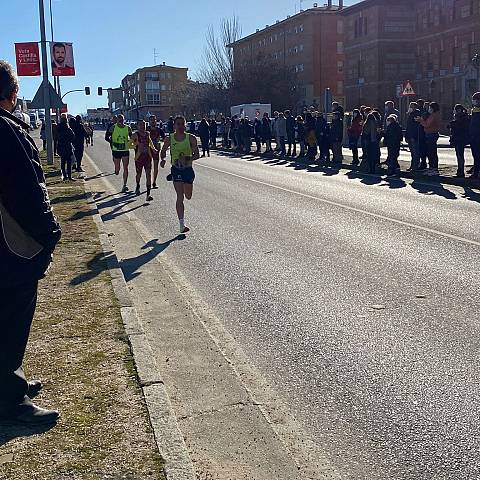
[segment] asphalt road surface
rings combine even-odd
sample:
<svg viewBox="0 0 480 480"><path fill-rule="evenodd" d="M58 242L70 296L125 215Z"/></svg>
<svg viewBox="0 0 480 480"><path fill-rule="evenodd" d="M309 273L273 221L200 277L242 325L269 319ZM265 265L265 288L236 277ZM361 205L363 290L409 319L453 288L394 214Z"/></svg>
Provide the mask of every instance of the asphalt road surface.
<svg viewBox="0 0 480 480"><path fill-rule="evenodd" d="M292 168L274 160L251 160L219 155L197 161L193 200L187 204L186 219L192 230L185 242L174 242L165 252L227 327L250 358L330 458L342 477L351 480L463 480L480 478L480 429L478 420L480 408L480 326L480 192L462 188L395 179L389 181L345 171ZM153 204L144 206L144 195L124 207L130 209L162 243L178 235L172 184L165 181L167 170L161 172ZM110 173L113 169L108 146L98 131L95 146L85 150L103 172ZM121 177L108 177L121 190ZM132 164L130 188L134 187Z"/></svg>

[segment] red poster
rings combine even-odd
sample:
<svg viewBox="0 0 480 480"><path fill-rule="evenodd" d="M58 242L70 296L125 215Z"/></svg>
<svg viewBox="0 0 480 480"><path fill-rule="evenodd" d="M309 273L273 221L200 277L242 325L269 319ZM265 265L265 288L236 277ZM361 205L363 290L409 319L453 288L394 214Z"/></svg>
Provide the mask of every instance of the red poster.
<svg viewBox="0 0 480 480"><path fill-rule="evenodd" d="M31 42L29 43L16 43L15 46L17 70L17 76L41 76L39 50L38 43Z"/></svg>

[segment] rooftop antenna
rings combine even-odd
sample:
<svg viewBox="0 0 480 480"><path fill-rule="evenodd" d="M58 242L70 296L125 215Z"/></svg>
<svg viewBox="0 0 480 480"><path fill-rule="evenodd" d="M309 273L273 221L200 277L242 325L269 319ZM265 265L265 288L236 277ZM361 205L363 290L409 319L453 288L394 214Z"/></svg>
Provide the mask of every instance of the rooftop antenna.
<svg viewBox="0 0 480 480"><path fill-rule="evenodd" d="M156 48L153 49L154 65L158 64L157 63L157 58L159 55L157 52Z"/></svg>

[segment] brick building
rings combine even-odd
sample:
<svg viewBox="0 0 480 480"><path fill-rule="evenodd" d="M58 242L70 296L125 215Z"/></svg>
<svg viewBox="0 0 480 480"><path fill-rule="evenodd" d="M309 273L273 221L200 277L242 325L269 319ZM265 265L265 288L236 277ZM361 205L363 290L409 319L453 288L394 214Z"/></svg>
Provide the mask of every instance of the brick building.
<svg viewBox="0 0 480 480"><path fill-rule="evenodd" d="M185 106L183 97L187 80L188 68L183 68L168 66L164 64L155 66L140 68L130 75L127 75L121 82L124 98L123 106L125 114L127 120L132 120L145 119L150 114L155 114L159 119L166 120L170 115L174 115L183 111Z"/></svg>
<svg viewBox="0 0 480 480"><path fill-rule="evenodd" d="M110 88L107 90L108 94L108 106L113 115L124 113L124 96L122 88L118 87L119 88Z"/></svg>
<svg viewBox="0 0 480 480"><path fill-rule="evenodd" d="M254 64L259 55L265 55L296 71L296 85L291 86L297 88L299 99L299 105L323 104L323 97L326 88L330 88L334 98L344 103L344 95L343 73L344 65L343 38L343 19L339 14L343 6L343 0L338 1L338 5L332 5L332 0L328 0L327 5L319 7L316 3L314 8L308 9L264 28L232 44L235 65L237 69L243 64L249 62ZM253 97L250 101L257 101Z"/></svg>
<svg viewBox="0 0 480 480"><path fill-rule="evenodd" d="M345 20L345 81L346 107L350 109L362 104L382 106L385 100L396 98L396 87L410 79L418 96L437 101L442 105L444 117L449 117L453 105L460 102L467 103L472 92L477 89L480 82L480 71L471 61L475 54L480 52L480 0L375 0L364 0L356 5L343 9L341 14Z"/></svg>

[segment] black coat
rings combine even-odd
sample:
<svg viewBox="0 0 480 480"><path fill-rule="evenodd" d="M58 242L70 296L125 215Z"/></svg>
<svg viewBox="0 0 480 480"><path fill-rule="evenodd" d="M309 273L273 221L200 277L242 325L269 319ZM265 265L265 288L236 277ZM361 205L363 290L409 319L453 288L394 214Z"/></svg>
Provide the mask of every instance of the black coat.
<svg viewBox="0 0 480 480"><path fill-rule="evenodd" d="M470 142L474 142L475 144L479 144L480 142L480 107L474 107L472 110L470 125L469 131L470 133Z"/></svg>
<svg viewBox="0 0 480 480"><path fill-rule="evenodd" d="M398 122L393 122L386 126L384 137L384 141L385 145L389 148L396 149L400 150L402 139L403 141L403 132L401 127Z"/></svg>
<svg viewBox="0 0 480 480"><path fill-rule="evenodd" d="M59 155L67 157L73 154L73 144L75 141L75 135L72 129L65 123L61 122L57 128L57 151Z"/></svg>
<svg viewBox="0 0 480 480"><path fill-rule="evenodd" d="M330 140L332 143L337 142L342 142L343 138L343 121L340 119L336 120L334 119L331 124L329 133L330 135Z"/></svg>
<svg viewBox="0 0 480 480"><path fill-rule="evenodd" d="M469 115L465 113L465 114L459 116L450 122L449 127L451 133L450 140L451 145L456 146L467 146L470 142L470 137L469 133L470 125L470 119Z"/></svg>
<svg viewBox="0 0 480 480"><path fill-rule="evenodd" d="M75 136L75 138L73 144L76 145L81 146L85 143L85 139L87 135L83 123L76 121L74 125L73 131Z"/></svg>
<svg viewBox="0 0 480 480"><path fill-rule="evenodd" d="M205 141L209 141L210 137L210 128L209 124L201 121L197 129L197 132L201 139Z"/></svg>
<svg viewBox="0 0 480 480"><path fill-rule="evenodd" d="M286 124L287 136L292 137L293 137L295 133L296 121L294 117L290 115L291 116L286 117Z"/></svg>
<svg viewBox="0 0 480 480"><path fill-rule="evenodd" d="M38 243L43 249L31 259L14 252L7 230L7 223L3 217L0 223L0 288L10 287L37 280L43 277L51 261L53 251L61 235L60 227L51 209L43 172L40 163L38 150L34 142L27 132L29 126L5 110L0 108L0 201L10 216L18 224L28 237Z"/></svg>
<svg viewBox="0 0 480 480"><path fill-rule="evenodd" d="M420 134L421 125L414 119L421 116L421 111L417 109L412 112L408 114L406 126L405 137L406 140L414 139L419 140Z"/></svg>

